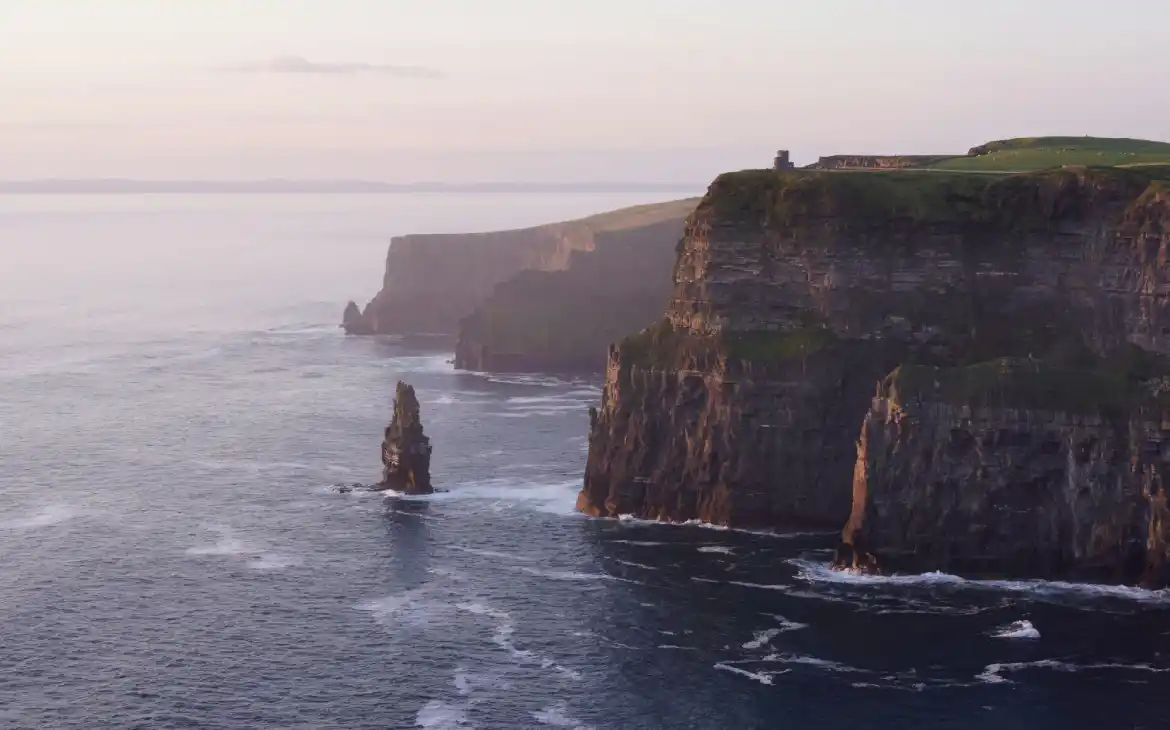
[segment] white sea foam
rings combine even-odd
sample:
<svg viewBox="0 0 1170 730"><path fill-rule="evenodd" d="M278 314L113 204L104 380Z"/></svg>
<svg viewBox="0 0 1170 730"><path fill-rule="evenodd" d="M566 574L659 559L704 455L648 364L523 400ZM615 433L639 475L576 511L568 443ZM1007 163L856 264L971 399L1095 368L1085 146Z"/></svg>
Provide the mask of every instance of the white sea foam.
<svg viewBox="0 0 1170 730"><path fill-rule="evenodd" d="M658 571L659 568L635 562L618 559L614 559L616 563L630 567L647 570Z"/></svg>
<svg viewBox="0 0 1170 730"><path fill-rule="evenodd" d="M450 363L448 355L426 355L422 356L403 356L391 358L383 362L383 366L397 373L449 373L453 369Z"/></svg>
<svg viewBox="0 0 1170 730"><path fill-rule="evenodd" d="M808 624L791 621L782 615L776 614L762 614L771 618L780 624L780 630L784 632L800 630L808 628Z"/></svg>
<svg viewBox="0 0 1170 730"><path fill-rule="evenodd" d="M976 675L976 679L991 684L1012 683L1003 674L1035 669L1044 669L1064 673L1072 673L1084 671L1119 671L1157 673L1170 673L1170 667L1155 667L1149 664L1097 663L1080 664L1052 659L1027 662L994 663L987 665L982 673Z"/></svg>
<svg viewBox="0 0 1170 730"><path fill-rule="evenodd" d="M483 557L525 562L529 562L534 559L531 557L511 553L463 547L458 545L450 544L446 547L460 552Z"/></svg>
<svg viewBox="0 0 1170 730"><path fill-rule="evenodd" d="M625 544L643 547L662 546L672 544L667 542L653 541L623 540L608 540L607 542L619 544Z"/></svg>
<svg viewBox="0 0 1170 730"><path fill-rule="evenodd" d="M474 372L470 374L483 376L490 382L503 384L545 387L580 387L580 383L551 376L542 376L518 374L494 374Z"/></svg>
<svg viewBox="0 0 1170 730"><path fill-rule="evenodd" d="M553 727L572 728L576 730L592 730L592 726L583 723L569 714L567 702L559 701L548 706L539 711L531 713L532 717L542 724Z"/></svg>
<svg viewBox="0 0 1170 730"><path fill-rule="evenodd" d="M577 495L580 489L580 479L576 478L553 482L528 480L513 478L499 478L464 484L453 485L449 490L428 495L409 497L411 501L452 502L470 500L490 502L495 509L525 509L545 513L578 518L583 517L575 508Z"/></svg>
<svg viewBox="0 0 1170 730"><path fill-rule="evenodd" d="M33 514L6 521L0 522L0 528L14 530L28 530L57 525L76 518L84 514L82 509L66 504L51 504L43 507Z"/></svg>
<svg viewBox="0 0 1170 730"><path fill-rule="evenodd" d="M356 604L357 609L372 614L376 623L391 629L402 627L425 629L431 626L439 626L445 624L451 613L451 606L444 601L434 598L432 586L428 584L420 587L380 598L362 601Z"/></svg>
<svg viewBox="0 0 1170 730"><path fill-rule="evenodd" d="M506 399L505 403L521 406L539 404L551 404L561 403L568 399L564 395L552 395L548 396L512 397Z"/></svg>
<svg viewBox="0 0 1170 730"><path fill-rule="evenodd" d="M770 643L772 639L782 633L782 630L778 628L772 628L761 631L754 632L754 638L750 641L743 643L743 648L751 650L756 650L761 648Z"/></svg>
<svg viewBox="0 0 1170 730"><path fill-rule="evenodd" d="M718 663L714 665L715 669L729 672L746 677L765 685L773 685L773 676L780 674L786 673L788 669L781 672L754 672L735 666L725 663Z"/></svg>
<svg viewBox="0 0 1170 730"><path fill-rule="evenodd" d="M503 649L517 662L536 664L546 669L551 668L563 676L573 680L581 680L581 675L577 671L563 666L551 659L539 655L531 651L517 648L514 642L515 625L510 613L476 602L455 604L457 609L473 615L493 619L496 623L491 639L492 643Z"/></svg>
<svg viewBox="0 0 1170 730"><path fill-rule="evenodd" d="M577 582L600 581L614 581L630 583L637 583L639 582L603 573L587 573L575 571L564 571L537 569L524 566L516 566L512 569L532 575L559 581Z"/></svg>
<svg viewBox="0 0 1170 730"><path fill-rule="evenodd" d="M416 726L432 730L458 730L476 727L469 720L466 707L435 700L432 700L421 708L415 718Z"/></svg>
<svg viewBox="0 0 1170 730"><path fill-rule="evenodd" d="M867 586L896 585L929 585L1030 594L1035 597L1092 599L1115 598L1143 603L1170 604L1170 589L1153 590L1124 586L1072 583L1060 581L1028 580L995 580L965 579L954 575L938 572L910 575L879 576L835 569L827 563L818 563L802 559L791 559L787 562L799 568L798 577L810 582L832 583Z"/></svg>
<svg viewBox="0 0 1170 730"><path fill-rule="evenodd" d="M263 553L257 558L248 562L246 566L252 569L262 571L275 571L297 566L301 565L304 561L301 557L294 555L275 553Z"/></svg>
<svg viewBox="0 0 1170 730"><path fill-rule="evenodd" d="M613 518L594 518L596 519L615 520L620 523L625 523L637 525L651 525L660 526L667 525L677 527L690 527L725 532L731 532L754 535L776 539L789 539L807 537L823 537L838 534L834 532L810 532L806 531L794 532L777 532L769 530L757 530L741 528L734 528L723 525L713 524L696 519L681 521L657 520L638 517L632 514L620 514Z"/></svg>
<svg viewBox="0 0 1170 730"><path fill-rule="evenodd" d="M870 673L866 670L853 667L829 660L803 655L787 653L774 653L760 658L738 660L724 662L729 665L769 663L774 663L811 666L822 670L840 673Z"/></svg>
<svg viewBox="0 0 1170 730"><path fill-rule="evenodd" d="M702 546L698 548L698 552L705 553L714 553L731 555L735 553L732 548L724 546Z"/></svg>
<svg viewBox="0 0 1170 730"><path fill-rule="evenodd" d="M740 581L727 581L727 584L750 588L779 591L786 591L790 586L783 584L762 584Z"/></svg>
<svg viewBox="0 0 1170 730"><path fill-rule="evenodd" d="M992 634L995 638L1016 639L1040 639L1040 633L1029 620L1020 620L999 629Z"/></svg>
<svg viewBox="0 0 1170 730"><path fill-rule="evenodd" d="M186 549L185 554L193 556L237 556L257 554L261 551L245 542L237 539L225 536L212 545L197 546Z"/></svg>
<svg viewBox="0 0 1170 730"><path fill-rule="evenodd" d="M690 579L695 582L723 585L734 585L748 588L789 592L790 586L786 584L764 584L742 581L720 581L712 579L693 576Z"/></svg>

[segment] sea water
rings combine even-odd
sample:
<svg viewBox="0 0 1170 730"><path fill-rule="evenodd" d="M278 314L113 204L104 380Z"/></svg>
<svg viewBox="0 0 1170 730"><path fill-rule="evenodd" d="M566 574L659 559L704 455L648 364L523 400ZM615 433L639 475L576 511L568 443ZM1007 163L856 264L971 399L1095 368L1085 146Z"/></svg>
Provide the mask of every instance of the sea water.
<svg viewBox="0 0 1170 730"><path fill-rule="evenodd" d="M873 578L828 570L833 535L773 535L584 517L572 511L586 456L588 407L599 400L599 381L454 372L448 343L344 337L336 326L344 302L376 291L389 236L409 232L487 230L559 220L655 199L645 195L16 196L0 199L0 727L7 728L849 728L1164 728L1170 717L1170 593L1036 581L970 581L942 574ZM411 499L338 489L378 478L380 440L398 378L416 385L434 451L435 496Z"/></svg>

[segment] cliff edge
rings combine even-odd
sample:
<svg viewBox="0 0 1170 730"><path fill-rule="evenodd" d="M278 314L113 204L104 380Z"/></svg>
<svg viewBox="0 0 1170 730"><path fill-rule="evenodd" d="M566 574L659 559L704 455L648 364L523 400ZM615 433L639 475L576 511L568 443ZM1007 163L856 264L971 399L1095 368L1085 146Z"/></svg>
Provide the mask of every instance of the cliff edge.
<svg viewBox="0 0 1170 730"><path fill-rule="evenodd" d="M688 221L676 264L671 302L661 322L610 349L602 404L592 417L589 457L578 508L593 515L627 514L670 520L700 519L739 526L840 526L850 517L857 435L870 410L875 384L904 362L933 367L961 367L1007 357L1087 369L1133 345L1154 353L1170 350L1169 282L1164 263L1167 186L1156 169L1066 168L1015 175L982 175L921 171L747 171L719 176Z"/></svg>
<svg viewBox="0 0 1170 730"><path fill-rule="evenodd" d="M457 234L411 235L393 238L387 254L382 288L356 317L348 309L341 325L351 334L456 334L461 319L474 311L500 283L525 270L560 271L569 267L573 253L594 251L597 235L653 224L667 220L681 220L694 205L694 201L673 201L623 209L572 221L509 231Z"/></svg>

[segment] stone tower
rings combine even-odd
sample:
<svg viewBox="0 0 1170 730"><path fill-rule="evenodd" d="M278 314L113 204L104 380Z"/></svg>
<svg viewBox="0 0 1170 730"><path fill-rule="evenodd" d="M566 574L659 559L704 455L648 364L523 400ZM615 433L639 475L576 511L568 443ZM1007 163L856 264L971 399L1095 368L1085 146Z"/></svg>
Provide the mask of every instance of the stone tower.
<svg viewBox="0 0 1170 730"><path fill-rule="evenodd" d="M790 155L789 150L778 150L774 162L774 168L778 170L787 170L794 169L794 164L790 160Z"/></svg>

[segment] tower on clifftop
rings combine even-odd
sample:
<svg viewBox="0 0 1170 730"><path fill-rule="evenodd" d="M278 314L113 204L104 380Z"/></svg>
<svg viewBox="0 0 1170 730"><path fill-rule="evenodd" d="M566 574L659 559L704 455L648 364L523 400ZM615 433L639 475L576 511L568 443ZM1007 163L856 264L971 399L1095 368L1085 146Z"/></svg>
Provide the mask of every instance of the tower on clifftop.
<svg viewBox="0 0 1170 730"><path fill-rule="evenodd" d="M778 150L774 162L774 168L778 170L787 170L794 169L794 163L791 162L789 158L789 150Z"/></svg>

